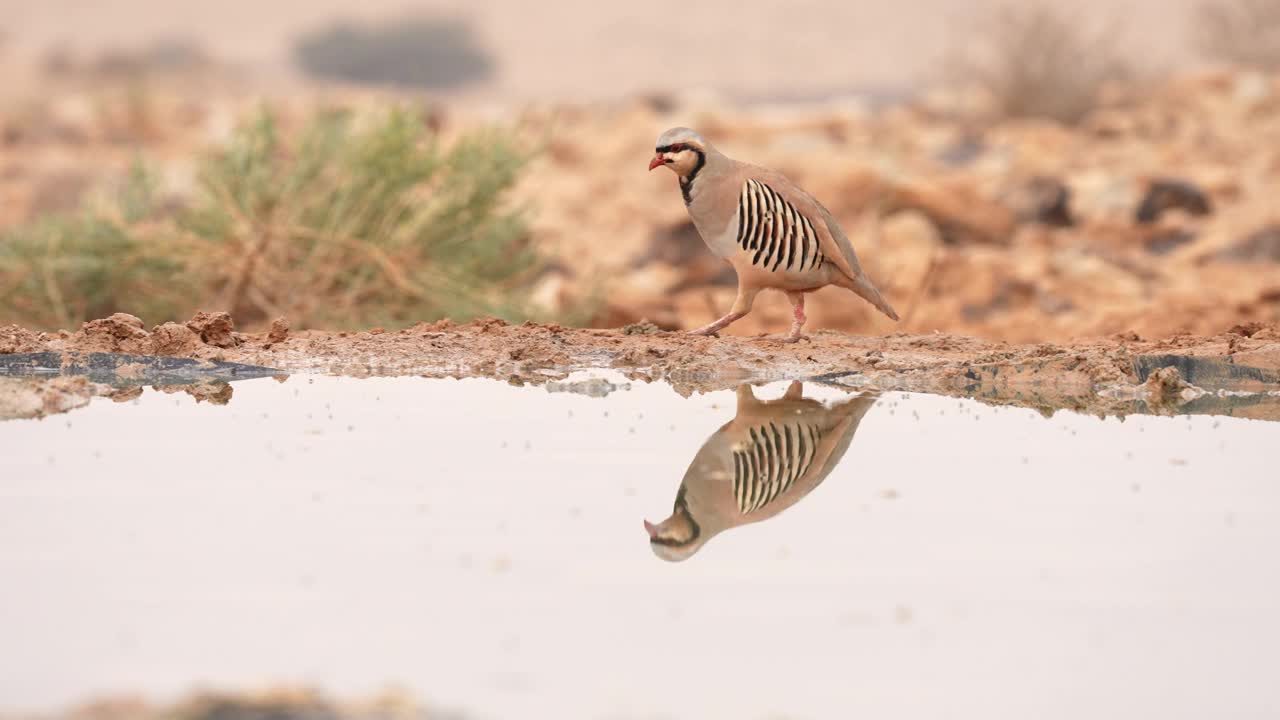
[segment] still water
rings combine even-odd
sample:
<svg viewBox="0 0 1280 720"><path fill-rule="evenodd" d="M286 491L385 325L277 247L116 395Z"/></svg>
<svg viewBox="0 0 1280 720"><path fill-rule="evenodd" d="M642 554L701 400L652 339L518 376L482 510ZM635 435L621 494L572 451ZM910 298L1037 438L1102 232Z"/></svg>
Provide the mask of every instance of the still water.
<svg viewBox="0 0 1280 720"><path fill-rule="evenodd" d="M489 380L363 379L294 376L240 381L225 407L150 390L128 403L101 399L69 414L0 423L0 711L45 711L104 694L130 692L164 700L201 686L235 690L304 683L342 697L395 685L469 718L1205 718L1262 718L1280 715L1280 561L1280 474L1276 468L1280 423L1211 416L1099 418L1062 412L1048 419L1032 411L917 394L856 395L818 384L777 384L682 398L669 387L598 375L588 384L519 388Z"/></svg>

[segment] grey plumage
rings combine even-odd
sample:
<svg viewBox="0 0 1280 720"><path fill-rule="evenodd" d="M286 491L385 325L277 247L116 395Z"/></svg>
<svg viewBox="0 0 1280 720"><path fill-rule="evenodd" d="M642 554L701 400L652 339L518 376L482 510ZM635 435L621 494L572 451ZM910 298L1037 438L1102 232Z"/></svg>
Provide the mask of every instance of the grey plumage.
<svg viewBox="0 0 1280 720"><path fill-rule="evenodd" d="M750 312L755 297L763 288L785 291L794 306L795 321L785 341L798 341L804 321L804 294L832 284L849 289L895 321L899 317L863 271L849 238L822 204L778 172L729 159L689 128L673 128L660 135L649 169L667 165L678 176L680 189L691 219L707 246L733 266L738 276L738 296L730 313L713 323L692 332L711 335Z"/></svg>
<svg viewBox="0 0 1280 720"><path fill-rule="evenodd" d="M876 401L875 395L860 395L828 405L803 397L803 386L796 381L779 400L757 401L749 385L738 389L737 415L707 440L691 462L677 492L671 515L659 524L645 523L654 552L664 559L675 561L690 558L712 537L727 529L772 518L805 497L827 477L844 455L864 415Z"/></svg>

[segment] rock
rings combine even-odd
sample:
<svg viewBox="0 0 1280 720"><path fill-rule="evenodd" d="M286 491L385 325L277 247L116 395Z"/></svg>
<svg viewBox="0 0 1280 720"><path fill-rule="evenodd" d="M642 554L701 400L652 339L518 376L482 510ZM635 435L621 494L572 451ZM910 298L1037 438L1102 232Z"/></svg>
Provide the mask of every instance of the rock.
<svg viewBox="0 0 1280 720"><path fill-rule="evenodd" d="M273 344L279 343L285 341L288 337L290 330L290 325L287 318L281 317L276 319L272 322L268 336L268 341Z"/></svg>
<svg viewBox="0 0 1280 720"><path fill-rule="evenodd" d="M110 389L94 383L83 377L64 376L37 380L31 379L7 380L0 384L0 420L27 418L38 418L70 411L88 404L93 397Z"/></svg>
<svg viewBox="0 0 1280 720"><path fill-rule="evenodd" d="M643 319L638 322L626 325L622 329L623 335L652 335L660 332L662 330L656 325L647 319Z"/></svg>
<svg viewBox="0 0 1280 720"><path fill-rule="evenodd" d="M408 330L420 334L446 331L456 326L450 318L445 318L432 322L418 322Z"/></svg>
<svg viewBox="0 0 1280 720"><path fill-rule="evenodd" d="M534 282L529 291L528 299L531 305L541 308L549 314L564 315L571 311L576 305L572 302L571 279L566 272L558 269L550 272L544 272Z"/></svg>
<svg viewBox="0 0 1280 720"><path fill-rule="evenodd" d="M142 396L143 392L143 386L135 386L113 389L105 394L104 396L116 403L122 403L134 400Z"/></svg>
<svg viewBox="0 0 1280 720"><path fill-rule="evenodd" d="M1268 327L1265 323L1254 321L1233 325L1227 332L1230 334L1237 335L1244 337L1252 337L1260 331Z"/></svg>
<svg viewBox="0 0 1280 720"><path fill-rule="evenodd" d="M482 332L486 332L493 329L507 327L510 323L501 318L489 316L475 318L470 324Z"/></svg>
<svg viewBox="0 0 1280 720"><path fill-rule="evenodd" d="M1190 230L1179 228L1171 228L1171 229L1153 234L1147 238L1144 245L1147 252L1157 255L1165 255L1182 246L1193 242L1196 238L1196 234Z"/></svg>
<svg viewBox="0 0 1280 720"><path fill-rule="evenodd" d="M654 266L679 269L681 277L669 291L676 291L684 288L711 285L736 287L736 275L730 266L710 252L691 221L684 220L671 225L657 228L651 233L647 250L630 264L633 269L639 271Z"/></svg>
<svg viewBox="0 0 1280 720"><path fill-rule="evenodd" d="M893 252L881 252L868 248L868 256L875 258L875 273L881 292L894 299L914 297L924 283L937 256L942 252L943 242L941 232L926 215L917 211L897 212L885 218L880 224L879 248L891 248ZM897 307L898 312L903 312L905 307Z"/></svg>
<svg viewBox="0 0 1280 720"><path fill-rule="evenodd" d="M1143 387L1147 392L1149 401L1158 404L1165 404L1179 400L1184 390L1192 387L1181 376L1176 367L1169 366L1156 369L1152 371Z"/></svg>
<svg viewBox="0 0 1280 720"><path fill-rule="evenodd" d="M1123 219L1128 220L1143 194L1143 190L1137 181L1126 174L1120 174L1100 168L1092 168L1068 174L1066 182L1073 191L1073 209L1078 217L1118 220Z"/></svg>
<svg viewBox="0 0 1280 720"><path fill-rule="evenodd" d="M966 303L961 308L961 315L970 321L980 321L995 312L1007 311L1012 308L1025 307L1033 303L1037 298L1037 287L1031 283L1015 279L1006 279L994 288L991 296L981 303ZM1061 307L1058 313L1069 309L1069 303L1058 302Z"/></svg>
<svg viewBox="0 0 1280 720"><path fill-rule="evenodd" d="M16 325L0 327L0 354L7 354L37 352L44 349L44 345L38 334Z"/></svg>
<svg viewBox="0 0 1280 720"><path fill-rule="evenodd" d="M983 155L988 149L982 138L978 136L967 134L942 148L937 154L937 159L949 167L958 168L967 166Z"/></svg>
<svg viewBox="0 0 1280 720"><path fill-rule="evenodd" d="M1159 219L1162 214L1169 210L1180 209L1192 215L1206 215L1212 213L1212 205L1208 195L1195 185L1186 181L1175 179L1156 179L1151 182L1135 213L1135 220L1141 224L1153 223Z"/></svg>
<svg viewBox="0 0 1280 720"><path fill-rule="evenodd" d="M1217 253L1214 258L1221 260L1237 262L1280 262L1280 224L1273 224L1249 234L1231 246Z"/></svg>
<svg viewBox="0 0 1280 720"><path fill-rule="evenodd" d="M602 378L591 378L577 381L549 382L544 386L548 393L570 393L599 398L605 397L616 390L630 390L630 383L624 383L616 384Z"/></svg>
<svg viewBox="0 0 1280 720"><path fill-rule="evenodd" d="M197 403L208 401L212 405L227 405L233 397L233 387L227 382L201 382L186 387L185 392L195 399Z"/></svg>
<svg viewBox="0 0 1280 720"><path fill-rule="evenodd" d="M705 252L705 245L692 222L688 220L682 220L674 224L655 228L651 234L649 245L645 253L632 262L632 267L639 267L654 261L675 265L694 261Z"/></svg>
<svg viewBox="0 0 1280 720"><path fill-rule="evenodd" d="M115 313L109 317L85 322L78 334L76 344L78 348L89 351L143 353L147 351L148 334L143 328L143 320L125 313Z"/></svg>
<svg viewBox="0 0 1280 720"><path fill-rule="evenodd" d="M1011 210L980 196L974 187L962 183L946 187L921 184L901 185L891 192L887 210L891 212L908 209L915 209L927 216L941 232L944 243L951 245L982 244L1009 245L1016 223L1016 218Z"/></svg>
<svg viewBox="0 0 1280 720"><path fill-rule="evenodd" d="M170 356L187 356L201 346L201 338L195 332L185 325L173 322L168 322L153 328L150 338L150 353L155 355Z"/></svg>
<svg viewBox="0 0 1280 720"><path fill-rule="evenodd" d="M1056 178L1045 176L1036 176L1012 193L1007 201L1020 222L1035 222L1054 227L1072 227L1075 223L1070 209L1071 199L1071 190L1065 183Z"/></svg>
<svg viewBox="0 0 1280 720"><path fill-rule="evenodd" d="M235 347L239 342L234 333L234 321L228 312L211 312L199 311L186 325L189 329L198 334L202 342L216 347L225 348Z"/></svg>
<svg viewBox="0 0 1280 720"><path fill-rule="evenodd" d="M108 331L121 338L131 337L145 333L143 321L138 317L125 313L115 313L107 318L90 321L84 324L83 329L92 328L96 331Z"/></svg>
<svg viewBox="0 0 1280 720"><path fill-rule="evenodd" d="M202 381L197 383L185 384L178 384L156 385L152 387L157 391L167 394L185 393L195 399L197 403L206 402L216 405L227 405L233 397L233 389L230 384L220 381Z"/></svg>

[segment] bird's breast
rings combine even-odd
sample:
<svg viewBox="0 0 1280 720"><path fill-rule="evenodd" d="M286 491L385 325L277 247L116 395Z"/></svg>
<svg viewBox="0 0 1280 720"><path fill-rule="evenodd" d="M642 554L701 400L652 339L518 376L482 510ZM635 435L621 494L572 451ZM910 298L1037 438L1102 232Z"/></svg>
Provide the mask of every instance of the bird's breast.
<svg viewBox="0 0 1280 720"><path fill-rule="evenodd" d="M738 233L737 216L730 216L727 224L722 217L717 223L714 214L709 212L698 203L699 198L695 197L694 201L689 207L690 217L704 242L715 255L722 258L731 258L738 250L736 239Z"/></svg>

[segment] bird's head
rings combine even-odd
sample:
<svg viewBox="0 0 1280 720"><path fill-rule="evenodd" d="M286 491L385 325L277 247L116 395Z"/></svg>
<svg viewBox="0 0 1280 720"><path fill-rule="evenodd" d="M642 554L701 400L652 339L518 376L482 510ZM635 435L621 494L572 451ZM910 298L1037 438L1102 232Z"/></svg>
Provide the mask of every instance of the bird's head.
<svg viewBox="0 0 1280 720"><path fill-rule="evenodd" d="M685 501L684 493L682 487L671 515L660 523L656 524L644 520L644 527L649 536L651 548L658 557L670 562L679 562L687 559L697 552L710 537L703 534L701 527L693 518Z"/></svg>
<svg viewBox="0 0 1280 720"><path fill-rule="evenodd" d="M678 127L667 130L661 134L656 141L655 154L649 165L650 170L665 165L682 178L692 175L705 163L709 145L698 133L688 128Z"/></svg>

